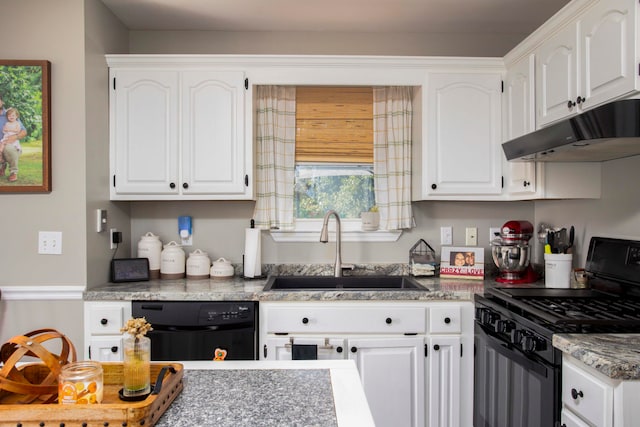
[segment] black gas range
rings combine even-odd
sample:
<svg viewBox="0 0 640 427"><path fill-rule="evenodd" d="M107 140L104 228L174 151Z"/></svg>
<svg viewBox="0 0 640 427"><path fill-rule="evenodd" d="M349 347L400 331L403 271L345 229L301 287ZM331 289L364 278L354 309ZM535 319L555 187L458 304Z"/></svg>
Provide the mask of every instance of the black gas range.
<svg viewBox="0 0 640 427"><path fill-rule="evenodd" d="M590 242L585 269L589 278L589 289L566 289L531 287L497 287L486 290L483 296L476 295L474 422L475 427L538 427L560 426L562 353L552 346L552 335L560 333L640 333L640 241L594 237Z"/></svg>

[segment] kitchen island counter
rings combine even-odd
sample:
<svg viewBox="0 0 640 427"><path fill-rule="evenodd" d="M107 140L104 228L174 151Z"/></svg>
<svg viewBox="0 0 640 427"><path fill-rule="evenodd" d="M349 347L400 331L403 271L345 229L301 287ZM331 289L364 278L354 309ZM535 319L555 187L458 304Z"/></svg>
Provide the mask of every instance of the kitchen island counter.
<svg viewBox="0 0 640 427"><path fill-rule="evenodd" d="M213 362L206 361L182 362L185 368L184 389L155 425L161 427L173 427L203 425L228 426L277 426L281 425L354 426L375 426L372 418L354 361L345 360L341 361L235 361Z"/></svg>
<svg viewBox="0 0 640 427"><path fill-rule="evenodd" d="M553 336L553 345L560 350L610 378L621 380L640 380L640 334L558 334Z"/></svg>

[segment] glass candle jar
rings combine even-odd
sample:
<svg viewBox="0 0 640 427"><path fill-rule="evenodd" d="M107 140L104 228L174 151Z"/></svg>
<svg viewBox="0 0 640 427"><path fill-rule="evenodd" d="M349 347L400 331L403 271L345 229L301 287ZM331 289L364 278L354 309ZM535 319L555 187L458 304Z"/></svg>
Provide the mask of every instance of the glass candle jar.
<svg viewBox="0 0 640 427"><path fill-rule="evenodd" d="M91 361L72 362L62 367L58 379L58 402L61 404L90 404L101 403L103 398L103 368L99 362Z"/></svg>
<svg viewBox="0 0 640 427"><path fill-rule="evenodd" d="M123 393L124 397L137 397L146 395L150 393L150 360L151 342L149 338L144 336L138 338L130 334L125 334L123 340L124 353L123 366L123 374L124 378Z"/></svg>

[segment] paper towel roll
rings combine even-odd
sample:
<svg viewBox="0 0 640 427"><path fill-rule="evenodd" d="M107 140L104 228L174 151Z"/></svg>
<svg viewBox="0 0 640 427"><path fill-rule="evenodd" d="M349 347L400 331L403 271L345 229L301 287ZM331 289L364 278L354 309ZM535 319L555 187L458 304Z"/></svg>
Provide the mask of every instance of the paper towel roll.
<svg viewBox="0 0 640 427"><path fill-rule="evenodd" d="M257 228L247 228L245 232L244 268L244 276L252 278L261 276L261 230Z"/></svg>

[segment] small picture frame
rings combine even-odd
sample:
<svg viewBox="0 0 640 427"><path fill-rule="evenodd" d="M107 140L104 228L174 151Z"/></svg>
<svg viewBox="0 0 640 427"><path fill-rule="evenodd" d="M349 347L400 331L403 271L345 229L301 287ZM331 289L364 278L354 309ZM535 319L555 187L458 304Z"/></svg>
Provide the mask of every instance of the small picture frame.
<svg viewBox="0 0 640 427"><path fill-rule="evenodd" d="M484 249L480 247L442 247L440 271L440 277L447 278L482 280L484 279Z"/></svg>

